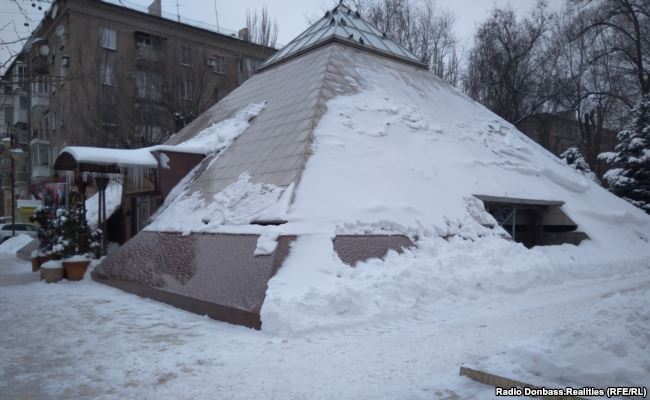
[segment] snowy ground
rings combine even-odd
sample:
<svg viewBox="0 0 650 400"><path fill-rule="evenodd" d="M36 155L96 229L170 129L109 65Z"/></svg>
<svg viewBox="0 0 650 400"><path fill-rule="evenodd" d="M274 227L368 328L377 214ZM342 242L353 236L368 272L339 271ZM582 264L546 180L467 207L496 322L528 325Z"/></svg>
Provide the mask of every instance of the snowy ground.
<svg viewBox="0 0 650 400"><path fill-rule="evenodd" d="M532 383L592 385L597 387L609 383L647 385L650 365L650 268L625 275L561 283L511 294L497 294L455 302L439 302L415 309L408 315L345 327L327 328L284 336L261 332L217 322L90 281L43 284L28 264L4 253L0 257L0 355L0 398L49 399L193 399L197 398L268 399L480 399L493 398L493 389L457 376L460 365L476 366Z"/></svg>

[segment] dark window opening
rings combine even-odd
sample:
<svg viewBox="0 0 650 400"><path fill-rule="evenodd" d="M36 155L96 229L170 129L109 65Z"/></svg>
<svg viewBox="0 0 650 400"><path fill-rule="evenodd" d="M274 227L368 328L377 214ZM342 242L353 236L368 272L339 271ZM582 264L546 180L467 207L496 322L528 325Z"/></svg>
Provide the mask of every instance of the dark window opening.
<svg viewBox="0 0 650 400"><path fill-rule="evenodd" d="M589 237L584 233L577 230L577 224L560 208L565 202L555 201L510 198L480 195L474 196L483 201L486 211L492 215L496 221L510 236L513 241L524 244L528 249L537 246L568 244L577 245Z"/></svg>

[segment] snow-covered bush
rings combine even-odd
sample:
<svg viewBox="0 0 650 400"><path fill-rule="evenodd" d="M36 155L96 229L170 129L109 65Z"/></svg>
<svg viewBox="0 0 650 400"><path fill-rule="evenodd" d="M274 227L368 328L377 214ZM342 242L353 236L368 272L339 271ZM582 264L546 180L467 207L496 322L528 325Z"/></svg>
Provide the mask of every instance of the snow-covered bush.
<svg viewBox="0 0 650 400"><path fill-rule="evenodd" d="M77 192L70 192L69 209L65 210L61 209L57 210L53 223L55 230L56 236L53 244L51 253L54 259L62 259L71 257L77 255L96 254L99 247L99 238L101 235L101 231L92 231L86 222L82 203Z"/></svg>
<svg viewBox="0 0 650 400"><path fill-rule="evenodd" d="M37 208L33 216L29 218L30 222L39 224L39 229L37 235L39 242L39 247L37 255L42 256L47 256L52 254L52 250L57 236L57 231L54 222L53 210L45 206Z"/></svg>
<svg viewBox="0 0 650 400"><path fill-rule="evenodd" d="M609 186L609 190L650 214L650 94L645 94L631 112L628 128L618 134L618 143L614 152L602 153L599 158L607 161L613 167L605 173L604 178Z"/></svg>
<svg viewBox="0 0 650 400"><path fill-rule="evenodd" d="M580 151L577 147L570 147L561 154L560 157L566 164L580 172L583 175L589 179L597 183L601 183L600 182L595 173L591 169L588 163Z"/></svg>
<svg viewBox="0 0 650 400"><path fill-rule="evenodd" d="M39 229L37 236L39 240L39 248L36 255L43 256L49 256L56 260L65 258L80 254L94 253L98 249L101 236L101 231L91 231L83 218L83 209L79 202L74 202L75 194L71 195L71 206L70 210L60 209L54 210L48 207L39 207L30 219L31 222L38 223Z"/></svg>

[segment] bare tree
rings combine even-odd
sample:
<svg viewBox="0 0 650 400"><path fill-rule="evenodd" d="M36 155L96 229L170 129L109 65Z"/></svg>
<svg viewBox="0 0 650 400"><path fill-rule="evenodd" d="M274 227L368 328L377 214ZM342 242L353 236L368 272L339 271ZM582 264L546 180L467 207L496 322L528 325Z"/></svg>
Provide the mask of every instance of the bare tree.
<svg viewBox="0 0 650 400"><path fill-rule="evenodd" d="M574 5L584 11L588 18L584 19L576 36L591 34L608 40L609 46L593 56L592 62L597 62L600 58L614 55L620 63L617 67L622 74L629 77L633 82L638 95L650 94L650 1L646 0L573 0Z"/></svg>
<svg viewBox="0 0 650 400"><path fill-rule="evenodd" d="M549 99L555 96L559 88L555 86L557 69L555 63L557 59L557 52L548 50L550 21L555 17L547 12L545 3L540 0L531 15L519 20L512 8L494 9L488 20L477 28L474 45L469 54L467 73L464 79L465 90L469 96L480 102L508 121L515 123L542 109Z"/></svg>
<svg viewBox="0 0 650 400"><path fill-rule="evenodd" d="M253 10L247 9L246 14L246 27L249 35L248 40L261 45L271 47L275 47L277 41L278 31L278 26L276 20L271 20L266 6L264 6L259 14L257 10Z"/></svg>
<svg viewBox="0 0 650 400"><path fill-rule="evenodd" d="M437 76L455 86L459 83L460 59L458 49L458 42L453 31L455 20L453 15L449 11L437 9L434 0L423 0L419 2L411 2L407 0L354 0L353 5L390 38L400 45L408 49L423 61L428 63L432 72Z"/></svg>

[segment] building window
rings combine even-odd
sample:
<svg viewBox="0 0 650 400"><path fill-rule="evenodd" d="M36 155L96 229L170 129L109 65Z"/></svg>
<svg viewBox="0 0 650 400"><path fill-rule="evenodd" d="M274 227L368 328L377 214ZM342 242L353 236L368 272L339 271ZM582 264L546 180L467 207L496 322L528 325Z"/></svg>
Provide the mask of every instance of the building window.
<svg viewBox="0 0 650 400"><path fill-rule="evenodd" d="M115 69L113 64L105 63L100 64L100 80L103 85L111 86L115 85Z"/></svg>
<svg viewBox="0 0 650 400"><path fill-rule="evenodd" d="M140 32L136 32L135 37L136 35L136 48L151 48L152 46L152 39L150 35L146 33Z"/></svg>
<svg viewBox="0 0 650 400"><path fill-rule="evenodd" d="M182 80L181 85L181 98L184 100L190 100L192 96L192 82L190 78L186 78Z"/></svg>
<svg viewBox="0 0 650 400"><path fill-rule="evenodd" d="M116 35L116 31L113 29L102 27L100 27L100 46L106 49L117 50Z"/></svg>
<svg viewBox="0 0 650 400"><path fill-rule="evenodd" d="M32 94L36 96L44 96L48 94L48 81L46 77L37 77L32 84Z"/></svg>
<svg viewBox="0 0 650 400"><path fill-rule="evenodd" d="M148 146L160 143L163 138L163 131L162 127L158 126L146 125L136 125L135 129L136 131L136 137L143 146Z"/></svg>
<svg viewBox="0 0 650 400"><path fill-rule="evenodd" d="M221 56L216 56L216 55L212 58L208 58L206 59L206 63L212 70L212 72L217 73L225 73L225 58Z"/></svg>
<svg viewBox="0 0 650 400"><path fill-rule="evenodd" d="M161 98L160 84L161 80L158 74L146 71L138 70L136 73L136 80L137 96L143 99L160 100Z"/></svg>
<svg viewBox="0 0 650 400"><path fill-rule="evenodd" d="M181 64L184 65L188 66L192 64L192 62L191 49L187 47L181 47Z"/></svg>
<svg viewBox="0 0 650 400"><path fill-rule="evenodd" d="M18 84L22 89L26 89L27 85L26 74L26 68L24 65L20 64L16 66L16 72L14 76L14 83Z"/></svg>
<svg viewBox="0 0 650 400"><path fill-rule="evenodd" d="M37 166L49 166L49 151L47 143L37 143L32 146L32 165Z"/></svg>
<svg viewBox="0 0 650 400"><path fill-rule="evenodd" d="M247 57L242 57L239 59L238 74L238 79L240 83L244 82L254 74L257 67L261 61L261 60L255 58Z"/></svg>

